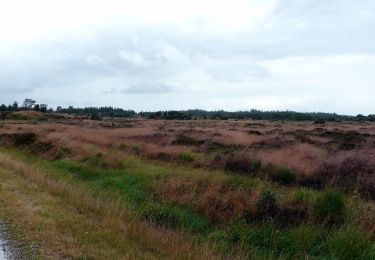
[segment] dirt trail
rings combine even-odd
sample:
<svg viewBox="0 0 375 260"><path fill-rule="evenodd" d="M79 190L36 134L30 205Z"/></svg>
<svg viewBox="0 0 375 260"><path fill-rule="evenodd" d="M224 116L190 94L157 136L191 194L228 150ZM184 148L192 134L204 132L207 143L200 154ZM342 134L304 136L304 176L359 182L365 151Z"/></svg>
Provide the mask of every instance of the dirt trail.
<svg viewBox="0 0 375 260"><path fill-rule="evenodd" d="M0 260L19 259L20 253L19 255L19 250L17 249L15 244L11 239L4 223L0 221Z"/></svg>

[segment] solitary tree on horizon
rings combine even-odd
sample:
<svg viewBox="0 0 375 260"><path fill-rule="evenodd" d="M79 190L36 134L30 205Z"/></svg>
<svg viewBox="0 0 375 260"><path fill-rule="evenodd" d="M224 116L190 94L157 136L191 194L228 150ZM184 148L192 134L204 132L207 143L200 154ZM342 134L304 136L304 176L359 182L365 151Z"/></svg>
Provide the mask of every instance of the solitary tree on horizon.
<svg viewBox="0 0 375 260"><path fill-rule="evenodd" d="M26 98L23 103L23 108L30 110L33 109L34 105L36 102L37 101L27 98Z"/></svg>

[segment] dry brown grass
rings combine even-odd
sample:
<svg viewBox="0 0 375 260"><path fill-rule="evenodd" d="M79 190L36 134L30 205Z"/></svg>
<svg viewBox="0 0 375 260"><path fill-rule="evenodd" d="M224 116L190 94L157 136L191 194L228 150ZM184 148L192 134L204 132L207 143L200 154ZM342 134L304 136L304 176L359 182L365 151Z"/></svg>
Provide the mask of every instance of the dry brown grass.
<svg viewBox="0 0 375 260"><path fill-rule="evenodd" d="M175 259L218 259L206 247L198 248L191 243L189 236L155 226L150 223L141 222L135 219L130 215L121 199L98 193L93 192L83 186L68 180L53 178L41 168L36 168L32 165L18 160L14 157L0 152L0 175L3 180L0 191L1 214L13 227L17 238L21 240L37 246L40 256L47 259L66 258L127 259L159 259L165 257Z"/></svg>
<svg viewBox="0 0 375 260"><path fill-rule="evenodd" d="M270 163L275 165L284 166L295 170L301 174L310 175L314 173L318 170L319 166L316 162L320 162L324 161L327 155L327 151L311 145L307 144L297 144L291 146L282 148L269 151L259 151L256 156L260 160L264 163Z"/></svg>
<svg viewBox="0 0 375 260"><path fill-rule="evenodd" d="M36 117L43 117L44 114L40 112L34 111L17 111L19 112L15 112L12 114L25 116Z"/></svg>
<svg viewBox="0 0 375 260"><path fill-rule="evenodd" d="M220 182L210 181L195 179L187 179L181 176L177 176L170 179L166 184L158 186L158 190L156 192L164 202L175 203L195 208L198 211L204 213L207 217L214 222L225 223L229 223L244 216L245 212L254 207L259 195L259 190L255 189L251 192L236 188L230 187L230 185Z"/></svg>
<svg viewBox="0 0 375 260"><path fill-rule="evenodd" d="M313 176L327 161L341 163L338 158L347 157L353 154L366 160L375 155L375 128L374 123L345 122L341 123L335 122L318 125L308 122L289 122L285 123L247 120L243 121L197 120L189 121L139 120L117 119L113 122L119 125L131 125L131 127L111 128L111 121L98 121L71 119L65 121L61 120L33 123L27 122L5 122L4 127L0 129L1 133L30 132L36 133L43 141L51 141L54 145L51 155L65 147L69 148L74 152L68 156L74 159L79 160L101 153L107 155L108 160L120 144L126 144L131 149L124 149L123 153L135 153L150 159L165 161L175 160L181 152L192 151L202 154L198 162L192 162L196 166L214 167L218 160L214 160L215 156L225 153L232 155L240 154L249 158L256 158L262 161L263 165L268 164L287 167L295 170L300 176ZM193 145L177 145L172 143L181 133L195 140L200 140L203 144ZM217 151L209 149L210 144L219 144ZM351 141L350 131L355 134ZM46 157L54 157L47 154ZM220 162L217 166L221 167ZM345 138L349 138L348 142Z"/></svg>

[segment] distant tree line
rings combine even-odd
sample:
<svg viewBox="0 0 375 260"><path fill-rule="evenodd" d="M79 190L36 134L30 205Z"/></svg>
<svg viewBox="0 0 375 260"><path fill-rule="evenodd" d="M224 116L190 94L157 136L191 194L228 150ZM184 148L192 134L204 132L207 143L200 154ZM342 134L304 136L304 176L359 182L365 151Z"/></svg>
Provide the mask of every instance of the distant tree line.
<svg viewBox="0 0 375 260"><path fill-rule="evenodd" d="M56 110L56 112L60 113L64 113L78 115L87 115L93 117L95 118L93 119L97 119L100 117L133 117L137 115L137 113L133 110L125 110L121 108L114 108L109 106L107 107L91 107L79 108L71 106L64 108L60 106L58 106Z"/></svg>
<svg viewBox="0 0 375 260"><path fill-rule="evenodd" d="M279 120L302 121L314 121L318 123L322 123L328 121L375 121L375 114L371 114L367 116L360 114L356 116L340 115L333 113L311 112L279 111L263 111L254 109L246 111L238 111L232 112L221 110L213 111L199 110L201 109L174 111L176 110L149 112L141 112L137 113L133 110L127 110L120 108L115 108L110 106L106 107L87 107L81 108L70 106L66 108L59 106L55 110L52 108L48 108L48 104L39 104L33 99L26 98L20 106L16 101L8 105L2 104L0 107L0 112L10 112L28 110L51 113L53 112L70 114L74 115L87 116L97 120L103 117L141 117L151 119L163 119L168 120L177 119L181 120L204 119L219 119L223 120L232 119L244 119L267 120Z"/></svg>
<svg viewBox="0 0 375 260"><path fill-rule="evenodd" d="M79 108L71 106L65 108L58 106L55 111L53 108L48 108L48 104L40 104L36 103L36 101L32 99L26 98L20 106L17 101L16 101L11 104L7 105L3 104L0 107L0 112L4 112L29 111L33 111L53 113L53 112L62 113L92 117L94 119L99 119L102 117L133 117L137 115L134 110L125 110L121 108L105 107L91 107Z"/></svg>
<svg viewBox="0 0 375 260"><path fill-rule="evenodd" d="M8 105L8 106L4 104L0 105L0 112L13 112L27 110L31 110L39 112L53 112L53 109L49 109L48 111L48 105L46 104L37 104L35 100L27 98L23 101L22 105L19 105L17 101L15 101L11 104Z"/></svg>
<svg viewBox="0 0 375 260"><path fill-rule="evenodd" d="M375 115L367 115L369 116L359 115L355 116L339 115L335 113L309 112L281 111L263 111L254 109L247 111L239 111L231 112L222 110L214 111L210 111L195 109L196 110L172 111L143 112L138 113L142 117L153 119L196 119L200 118L205 119L220 119L224 120L231 119L244 119L267 120L279 120L302 121L314 121L318 123L328 121L375 121Z"/></svg>

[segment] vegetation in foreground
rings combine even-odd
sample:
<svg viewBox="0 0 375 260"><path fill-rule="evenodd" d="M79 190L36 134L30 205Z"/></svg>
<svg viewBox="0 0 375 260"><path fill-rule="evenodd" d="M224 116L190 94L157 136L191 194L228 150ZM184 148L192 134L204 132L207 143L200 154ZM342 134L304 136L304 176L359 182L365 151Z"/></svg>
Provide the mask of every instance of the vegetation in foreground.
<svg viewBox="0 0 375 260"><path fill-rule="evenodd" d="M325 185L303 185L301 172L283 165L269 164L246 155L241 146L207 141L201 133L201 138L181 133L172 140L175 156L161 155L157 157L149 156L143 146L144 139L127 137L134 142L115 142L110 145L98 138L90 139L84 128L94 122L89 121L66 140L71 143L61 142L61 138L69 132L61 132L57 122L40 122L30 125L18 123L14 132L10 122L5 121L0 140L2 147L0 154L1 196L2 218L8 222L18 240L28 245L33 244L37 249L35 257L53 257L114 259L119 258L161 258L216 259L220 258L259 259L319 258L332 259L373 259L375 255L375 208L373 200L355 186L341 182L342 175L319 177L323 170L314 176ZM335 167L327 161L321 166L332 174L344 166ZM37 132L43 128L60 139L53 140ZM371 168L357 163L357 168L369 176ZM206 153L197 149L176 149L180 147L207 147ZM75 149L75 143L87 150ZM177 125L164 125L176 130ZM113 134L112 130L101 126L105 130ZM64 123L76 123L65 119ZM149 144L154 139L146 139Z"/></svg>

